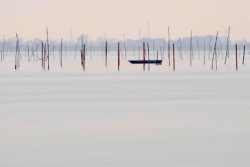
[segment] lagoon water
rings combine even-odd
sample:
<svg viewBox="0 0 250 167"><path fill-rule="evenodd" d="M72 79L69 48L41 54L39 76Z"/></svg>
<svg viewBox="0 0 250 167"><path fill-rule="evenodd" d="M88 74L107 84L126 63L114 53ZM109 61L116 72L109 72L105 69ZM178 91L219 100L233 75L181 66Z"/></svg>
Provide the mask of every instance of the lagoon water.
<svg viewBox="0 0 250 167"><path fill-rule="evenodd" d="M40 166L66 167L71 166L93 166L97 167L110 166L205 166L248 166L250 162L250 102L250 60L247 55L245 65L240 64L242 57L239 58L239 71L235 70L235 58L232 54L226 65L221 57L218 60L218 71L211 70L211 59L206 58L206 65L204 65L202 57L195 56L191 68L189 64L189 59L186 54L183 60L176 56L176 72L170 67L166 56L161 66L152 65L143 72L142 65L132 65L121 57L121 70L117 72L117 61L116 52L110 52L108 59L108 68L105 67L104 60L100 55L92 58L88 55L86 62L86 72L82 70L79 57L75 59L73 54L63 58L63 65L61 69L58 57L51 58L50 71L41 69L41 61L27 60L23 53L19 70L14 70L14 55L9 55L0 64L0 165L8 167L23 166L27 167ZM127 59L137 59L137 56L127 53Z"/></svg>

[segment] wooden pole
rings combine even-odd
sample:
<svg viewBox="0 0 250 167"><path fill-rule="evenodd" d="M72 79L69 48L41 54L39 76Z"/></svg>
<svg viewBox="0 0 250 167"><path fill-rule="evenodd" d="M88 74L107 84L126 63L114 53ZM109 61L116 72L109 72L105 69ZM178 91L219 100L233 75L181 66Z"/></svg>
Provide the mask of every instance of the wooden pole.
<svg viewBox="0 0 250 167"><path fill-rule="evenodd" d="M143 69L145 72L145 42L143 42Z"/></svg>
<svg viewBox="0 0 250 167"><path fill-rule="evenodd" d="M238 70L238 62L237 49L237 44L235 44L236 54L236 70Z"/></svg>
<svg viewBox="0 0 250 167"><path fill-rule="evenodd" d="M107 68L107 58L108 46L108 42L106 40L105 51L105 65Z"/></svg>
<svg viewBox="0 0 250 167"><path fill-rule="evenodd" d="M213 66L215 56L216 58L216 64L217 62L217 48L216 50L217 46L217 42L218 34L218 30L217 33L214 47L212 60L212 64L211 68L213 71ZM217 63L216 65L216 71L217 69Z"/></svg>
<svg viewBox="0 0 250 167"><path fill-rule="evenodd" d="M175 71L175 55L174 46L174 42L173 44L173 71Z"/></svg>
<svg viewBox="0 0 250 167"><path fill-rule="evenodd" d="M44 58L43 54L44 46L42 41L42 69L44 66Z"/></svg>
<svg viewBox="0 0 250 167"><path fill-rule="evenodd" d="M83 69L85 72L85 61L86 51L86 47L84 43L83 54Z"/></svg>
<svg viewBox="0 0 250 167"><path fill-rule="evenodd" d="M81 64L83 68L83 50L80 50L81 58Z"/></svg>
<svg viewBox="0 0 250 167"><path fill-rule="evenodd" d="M17 69L18 59L17 61L18 57L18 34L16 33L17 42L16 43L16 49L15 62L15 69Z"/></svg>
<svg viewBox="0 0 250 167"><path fill-rule="evenodd" d="M118 72L120 69L120 43L118 41Z"/></svg>
<svg viewBox="0 0 250 167"><path fill-rule="evenodd" d="M244 65L245 53L245 44L244 46L243 55L243 59L242 64Z"/></svg>
<svg viewBox="0 0 250 167"><path fill-rule="evenodd" d="M149 44L147 42L148 54L148 72L150 69L150 65L149 60L150 62L149 51Z"/></svg>

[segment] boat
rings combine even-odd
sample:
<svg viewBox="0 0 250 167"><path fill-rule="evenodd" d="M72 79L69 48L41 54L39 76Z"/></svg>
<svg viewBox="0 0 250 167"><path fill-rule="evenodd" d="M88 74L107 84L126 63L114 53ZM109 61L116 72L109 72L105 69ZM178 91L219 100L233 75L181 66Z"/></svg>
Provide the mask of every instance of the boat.
<svg viewBox="0 0 250 167"><path fill-rule="evenodd" d="M162 60L145 60L145 64L152 64L161 65L162 64ZM144 62L144 60L127 60L132 64L143 64Z"/></svg>

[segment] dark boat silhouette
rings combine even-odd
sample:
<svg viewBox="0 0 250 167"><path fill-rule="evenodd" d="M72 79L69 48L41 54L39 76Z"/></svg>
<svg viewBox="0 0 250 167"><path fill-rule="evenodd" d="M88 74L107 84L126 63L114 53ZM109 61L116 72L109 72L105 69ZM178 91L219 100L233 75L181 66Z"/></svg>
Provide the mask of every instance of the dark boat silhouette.
<svg viewBox="0 0 250 167"><path fill-rule="evenodd" d="M162 64L162 60L145 60L145 64L152 64L161 65ZM144 62L144 60L127 60L132 64L143 64Z"/></svg>

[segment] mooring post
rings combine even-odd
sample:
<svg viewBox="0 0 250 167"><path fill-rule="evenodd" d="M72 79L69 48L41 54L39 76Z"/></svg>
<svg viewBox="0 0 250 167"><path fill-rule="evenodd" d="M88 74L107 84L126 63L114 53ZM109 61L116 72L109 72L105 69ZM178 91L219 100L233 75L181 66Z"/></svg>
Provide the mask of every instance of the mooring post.
<svg viewBox="0 0 250 167"><path fill-rule="evenodd" d="M150 65L149 60L150 62L149 49L149 44L147 42L148 54L148 71L150 71Z"/></svg>
<svg viewBox="0 0 250 167"><path fill-rule="evenodd" d="M44 46L42 41L42 56L41 54L42 58L42 69L44 66L44 58L43 54Z"/></svg>
<svg viewBox="0 0 250 167"><path fill-rule="evenodd" d="M173 71L175 71L175 55L174 46L174 42L173 44Z"/></svg>
<svg viewBox="0 0 250 167"><path fill-rule="evenodd" d="M244 65L245 53L245 44L244 46L243 55L243 59L242 64Z"/></svg>
<svg viewBox="0 0 250 167"><path fill-rule="evenodd" d="M143 42L143 69L145 72L145 56L146 58L145 53L145 42Z"/></svg>
<svg viewBox="0 0 250 167"><path fill-rule="evenodd" d="M108 42L106 40L105 53L105 65L107 68L107 58L108 46Z"/></svg>
<svg viewBox="0 0 250 167"><path fill-rule="evenodd" d="M84 44L83 57L83 69L85 72L85 61L86 51L85 44Z"/></svg>
<svg viewBox="0 0 250 167"><path fill-rule="evenodd" d="M237 49L237 44L235 45L236 53L236 70L238 70L238 62Z"/></svg>
<svg viewBox="0 0 250 167"><path fill-rule="evenodd" d="M80 50L81 62L82 68L83 66L83 50Z"/></svg>
<svg viewBox="0 0 250 167"><path fill-rule="evenodd" d="M118 41L118 72L120 69L120 43Z"/></svg>

